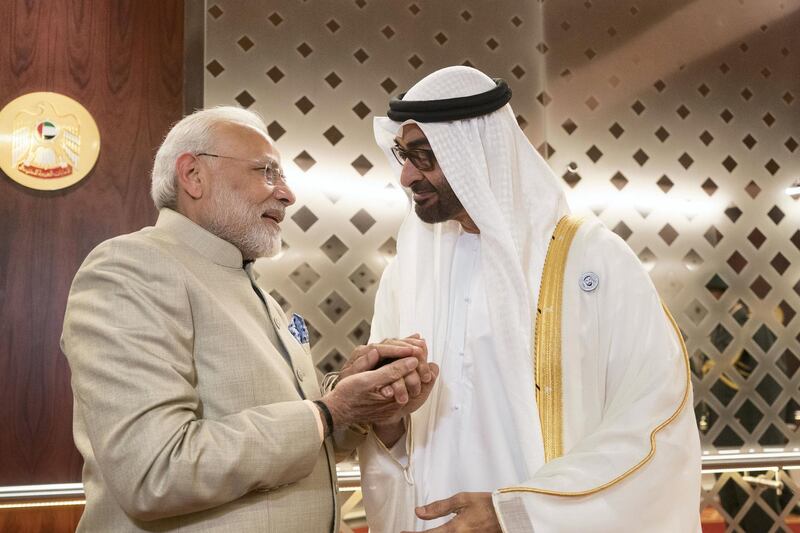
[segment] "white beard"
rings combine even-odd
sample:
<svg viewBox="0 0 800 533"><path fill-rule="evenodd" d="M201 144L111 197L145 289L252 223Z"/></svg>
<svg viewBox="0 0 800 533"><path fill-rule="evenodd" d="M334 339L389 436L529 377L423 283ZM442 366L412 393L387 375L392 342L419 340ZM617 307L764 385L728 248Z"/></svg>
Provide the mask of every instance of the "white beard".
<svg viewBox="0 0 800 533"><path fill-rule="evenodd" d="M206 220L205 227L208 231L233 244L240 250L244 260L251 260L261 257L270 257L275 255L280 251L282 243L280 229L277 225L266 224L261 216L269 209L284 210L283 204L273 199L267 201L260 204L250 204L227 185L219 184L215 189L212 194Z"/></svg>

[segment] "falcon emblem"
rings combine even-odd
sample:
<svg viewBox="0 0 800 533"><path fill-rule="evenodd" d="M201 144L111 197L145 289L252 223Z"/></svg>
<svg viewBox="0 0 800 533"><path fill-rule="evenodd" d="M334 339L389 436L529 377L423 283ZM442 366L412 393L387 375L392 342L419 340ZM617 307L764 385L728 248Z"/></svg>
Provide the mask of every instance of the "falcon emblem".
<svg viewBox="0 0 800 533"><path fill-rule="evenodd" d="M79 163L80 145L80 130L78 118L72 114L59 115L50 102L41 102L35 105L34 110L21 110L15 117L13 123L12 164L20 172L32 177L43 179L61 178L71 175Z"/></svg>

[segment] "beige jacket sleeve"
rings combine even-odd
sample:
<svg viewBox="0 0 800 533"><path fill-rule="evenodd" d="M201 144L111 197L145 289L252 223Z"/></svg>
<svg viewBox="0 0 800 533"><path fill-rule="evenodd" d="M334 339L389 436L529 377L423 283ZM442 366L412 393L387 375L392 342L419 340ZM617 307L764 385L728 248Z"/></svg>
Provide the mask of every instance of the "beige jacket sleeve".
<svg viewBox="0 0 800 533"><path fill-rule="evenodd" d="M313 412L299 400L257 406L213 420L204 419L193 362L193 317L181 265L145 243L109 241L96 249L85 262L73 282L64 324L62 348L70 363L75 401L79 403L91 448L110 490L126 513L136 519L149 520L193 512L235 500L251 491L268 489L291 483L311 474L319 453L321 442Z"/></svg>

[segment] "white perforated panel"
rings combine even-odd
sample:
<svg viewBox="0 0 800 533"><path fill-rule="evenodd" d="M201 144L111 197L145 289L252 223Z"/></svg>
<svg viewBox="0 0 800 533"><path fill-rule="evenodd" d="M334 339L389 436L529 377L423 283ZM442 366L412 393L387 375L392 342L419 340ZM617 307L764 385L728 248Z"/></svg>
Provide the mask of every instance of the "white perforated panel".
<svg viewBox="0 0 800 533"><path fill-rule="evenodd" d="M377 279L394 251L394 236L407 205L372 138L371 117L384 113L389 99L431 71L452 64L470 64L509 81L514 93L512 104L527 135L563 180L574 208L592 211L628 242L642 260L685 335L692 359L696 409L705 448L798 449L797 422L800 417L800 329L796 315L800 309L800 207L783 190L800 178L800 0L550 1L459 2L364 0L334 2L290 0L248 3L210 0L206 4L205 105L237 104L257 110L266 118L299 199L284 227L287 248L278 261L262 261L257 265L286 309L304 315L313 327L313 352L322 369L337 368L354 345L367 337ZM751 488L738 473L709 478L703 504L715 506L732 531L778 531L796 505L795 482L783 473L786 488L779 499L772 489Z"/></svg>

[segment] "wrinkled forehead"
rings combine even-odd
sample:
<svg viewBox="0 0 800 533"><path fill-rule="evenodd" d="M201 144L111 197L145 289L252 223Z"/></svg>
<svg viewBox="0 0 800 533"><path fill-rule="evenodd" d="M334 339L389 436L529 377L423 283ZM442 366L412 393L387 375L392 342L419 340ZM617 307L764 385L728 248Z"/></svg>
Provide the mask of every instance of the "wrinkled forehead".
<svg viewBox="0 0 800 533"><path fill-rule="evenodd" d="M229 152L247 158L280 161L280 154L267 134L255 127L245 124L229 122L214 125L214 144L219 150Z"/></svg>

